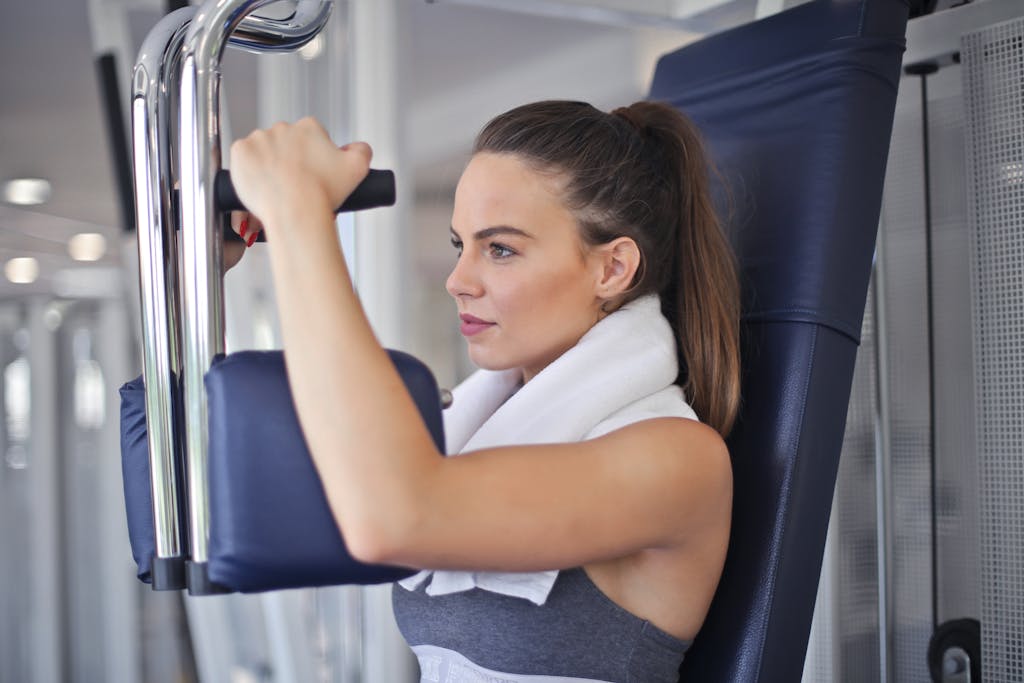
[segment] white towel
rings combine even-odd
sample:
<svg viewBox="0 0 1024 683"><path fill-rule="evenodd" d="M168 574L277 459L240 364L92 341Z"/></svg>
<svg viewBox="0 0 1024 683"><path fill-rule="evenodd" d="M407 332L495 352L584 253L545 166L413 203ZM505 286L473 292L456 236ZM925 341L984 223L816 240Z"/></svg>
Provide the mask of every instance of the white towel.
<svg viewBox="0 0 1024 683"><path fill-rule="evenodd" d="M453 391L454 403L443 413L448 452L454 454L507 445L576 442L597 437L641 420L659 417L698 418L674 382L678 369L673 331L661 312L660 299L654 294L633 301L599 321L570 349L520 388L520 370L477 371ZM430 595L443 595L477 588L525 599L542 606L557 578L558 570L531 572L482 572L439 570L425 570L398 583L408 590L414 590L432 576L426 592Z"/></svg>

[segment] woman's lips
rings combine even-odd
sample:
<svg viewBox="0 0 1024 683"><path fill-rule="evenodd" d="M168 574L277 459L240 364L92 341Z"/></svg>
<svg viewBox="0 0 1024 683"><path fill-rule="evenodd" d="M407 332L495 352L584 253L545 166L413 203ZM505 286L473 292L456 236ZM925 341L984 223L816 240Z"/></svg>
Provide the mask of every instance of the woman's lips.
<svg viewBox="0 0 1024 683"><path fill-rule="evenodd" d="M461 325L460 330L463 335L469 337L477 334L494 325L494 323L480 319L468 314L460 314Z"/></svg>

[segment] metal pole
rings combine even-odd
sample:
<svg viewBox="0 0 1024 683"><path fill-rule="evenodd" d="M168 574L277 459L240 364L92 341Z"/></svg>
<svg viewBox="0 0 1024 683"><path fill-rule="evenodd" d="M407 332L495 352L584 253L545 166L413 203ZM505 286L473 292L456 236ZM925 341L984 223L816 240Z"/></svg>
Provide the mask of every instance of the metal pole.
<svg viewBox="0 0 1024 683"><path fill-rule="evenodd" d="M886 312L885 235L884 224L880 224L877 239L876 255L873 271L873 290L874 340L876 359L876 376L877 408L875 436L876 454L875 463L879 640L879 683L886 683L895 680L895 664L893 658L895 636L894 632L895 618L892 590L893 565L890 553L894 540L892 523L891 402L889 390L890 365L887 347L888 331Z"/></svg>
<svg viewBox="0 0 1024 683"><path fill-rule="evenodd" d="M352 138L373 142L375 162L394 169L400 175L402 169L404 93L402 49L410 43L406 38L408 3L401 0L353 0L349 3L352 64ZM409 224L409 185L404 183L398 187L399 194L393 211L355 214L355 282L362 304L378 338L386 346L402 347L407 330L403 329L408 301L404 279L410 270L406 267L410 240L403 238L403 231ZM362 590L364 646L364 681L414 681L415 664L410 651L395 624L391 607L390 586L372 586Z"/></svg>
<svg viewBox="0 0 1024 683"><path fill-rule="evenodd" d="M406 4L400 0L351 0L350 7L352 66L352 139L372 141L375 161L401 174L403 141L403 94L400 49L407 42L402 35L402 17ZM408 241L403 239L402 231L408 224L408 184L397 187L398 195L394 211L361 213L355 216L356 267L354 277L362 304L378 338L384 346L402 347L406 302L404 298Z"/></svg>
<svg viewBox="0 0 1024 683"><path fill-rule="evenodd" d="M99 300L99 314L96 326L97 358L107 385L105 417L98 440L102 445L97 462L100 474L97 478L98 507L96 511L97 542L100 547L101 571L97 588L102 594L102 620L106 633L103 643L104 680L108 683L131 683L142 680L142 656L138 643L140 620L138 584L134 580L128 540L124 532L124 508L120 500L121 464L117 455L119 446L118 399L116 392L110 390L109 379L129 376L132 364L129 353L129 320L125 298L119 297Z"/></svg>
<svg viewBox="0 0 1024 683"><path fill-rule="evenodd" d="M224 350L222 243L223 217L215 206L214 185L216 172L222 167L219 114L220 59L229 37L248 12L266 4L269 0L209 0L198 11L189 27L183 46L179 122L179 134L182 211L182 262L183 296L182 319L183 351L183 383L186 467L188 483L191 556L187 577L190 594L216 593L207 576L209 517L207 470L208 422L203 377L215 356ZM298 47L312 39L324 27L330 11L305 14L315 22L288 33L292 42L285 49Z"/></svg>
<svg viewBox="0 0 1024 683"><path fill-rule="evenodd" d="M196 10L183 8L166 16L150 31L141 48L133 74L132 112L137 240L138 238L142 328L143 372L146 394L148 442L156 556L153 560L153 587L158 590L184 588L183 541L179 524L178 482L175 466L178 450L174 430L174 383L181 371L177 275L177 255L173 216L173 200L170 178L168 86L175 81L176 61L187 25Z"/></svg>
<svg viewBox="0 0 1024 683"><path fill-rule="evenodd" d="M195 8L178 9L159 22L144 42L133 76L133 133L143 329L143 352L157 556L154 560L154 588L183 588L183 535L179 525L175 461L181 447L174 429L174 380L181 379L183 366L177 277L178 273L175 225L178 217L172 190L172 96L177 90L187 35L193 37L192 58L198 44L206 47L202 52L204 98L196 100L196 62L184 72L193 80L188 109L181 112L181 120L200 125L186 129L189 134L213 131L199 142L181 136L183 156L190 159L210 156L188 146L191 142L219 152L216 91L220 54L231 33L237 26L240 35L229 42L255 51L292 50L308 42L322 28L330 14L330 3L323 0L301 0L292 16L281 21L252 17L239 24L245 13L268 2L248 0L226 8L231 20L217 25L227 3L210 2L199 13L213 25L188 26L196 16ZM205 333L200 349L206 355L198 375L198 390L213 353L223 349L222 288L209 286L213 272L219 276L220 254L219 218L212 204L212 175L219 167L219 157L199 174L191 164L184 165L182 173L205 178L196 191L182 193L188 207L183 215L193 219L192 225L204 228L202 241L188 240L200 233L183 230L192 252L206 250L200 261L186 259L187 274L203 276L198 287L216 322L190 326L183 334ZM193 537L199 539L193 550L201 564L206 558L205 452L189 469L192 496L198 497L198 504L190 507ZM203 441L205 451L205 400L199 408L185 403L203 414L194 437ZM197 104L206 107L207 116L193 116ZM202 207L204 220L194 224L195 213ZM193 367L192 390L196 390L196 373Z"/></svg>
<svg viewBox="0 0 1024 683"><path fill-rule="evenodd" d="M27 354L30 377L30 444L27 466L29 477L30 568L31 574L30 592L31 618L28 625L31 653L31 681L42 683L64 680L66 655L65 650L65 605L62 575L65 558L60 545L61 505L59 478L57 354L55 335L47 326L45 316L50 300L35 297L28 302L28 326L29 342Z"/></svg>

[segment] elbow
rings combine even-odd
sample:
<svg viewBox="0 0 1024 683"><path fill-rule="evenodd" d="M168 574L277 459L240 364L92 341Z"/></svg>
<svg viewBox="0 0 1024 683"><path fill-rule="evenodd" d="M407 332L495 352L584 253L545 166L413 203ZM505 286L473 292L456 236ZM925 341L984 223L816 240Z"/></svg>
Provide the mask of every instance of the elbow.
<svg viewBox="0 0 1024 683"><path fill-rule="evenodd" d="M372 529L361 529L357 531L346 531L344 535L345 543L351 557L358 562L371 565L384 564L390 564L395 551L395 543L384 534Z"/></svg>
<svg viewBox="0 0 1024 683"><path fill-rule="evenodd" d="M431 515L431 471L424 468L402 477L395 476L377 481L377 485L349 488L345 496L335 488L333 500L329 494L329 501L349 554L357 561L368 564L384 564L413 566L416 546L424 543L423 529Z"/></svg>
<svg viewBox="0 0 1024 683"><path fill-rule="evenodd" d="M366 564L407 564L412 541L415 536L413 518L409 512L391 510L386 513L378 509L375 513L364 515L340 525L348 552L356 561Z"/></svg>

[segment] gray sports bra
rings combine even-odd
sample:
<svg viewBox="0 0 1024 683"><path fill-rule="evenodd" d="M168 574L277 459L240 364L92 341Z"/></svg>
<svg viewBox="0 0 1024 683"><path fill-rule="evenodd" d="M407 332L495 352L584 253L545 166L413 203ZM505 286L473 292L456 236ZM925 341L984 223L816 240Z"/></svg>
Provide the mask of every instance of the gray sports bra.
<svg viewBox="0 0 1024 683"><path fill-rule="evenodd" d="M451 683L553 683L557 681L632 683L677 683L680 664L690 643L680 640L620 607L600 591L582 568L561 571L545 604L540 607L526 600L477 589L441 596L427 596L424 583L413 592L397 585L393 587L393 604L398 626L420 661L421 681Z"/></svg>

